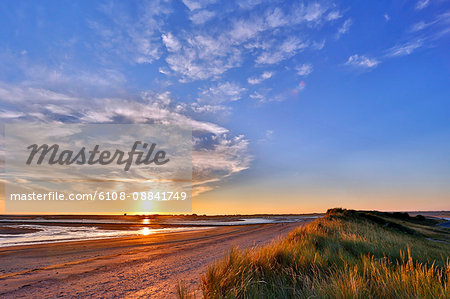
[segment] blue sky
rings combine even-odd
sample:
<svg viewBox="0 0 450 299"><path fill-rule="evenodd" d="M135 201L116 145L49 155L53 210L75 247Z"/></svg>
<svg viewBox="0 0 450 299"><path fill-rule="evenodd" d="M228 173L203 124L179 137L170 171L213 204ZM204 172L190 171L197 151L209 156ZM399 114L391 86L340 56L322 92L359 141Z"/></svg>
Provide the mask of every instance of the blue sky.
<svg viewBox="0 0 450 299"><path fill-rule="evenodd" d="M238 1L186 0L179 1L1 1L0 6L0 117L3 122L22 120L48 122L164 123L191 126L194 132L194 210L201 213L319 212L333 206L393 210L450 209L450 160L450 83L450 2L441 0L379 1Z"/></svg>

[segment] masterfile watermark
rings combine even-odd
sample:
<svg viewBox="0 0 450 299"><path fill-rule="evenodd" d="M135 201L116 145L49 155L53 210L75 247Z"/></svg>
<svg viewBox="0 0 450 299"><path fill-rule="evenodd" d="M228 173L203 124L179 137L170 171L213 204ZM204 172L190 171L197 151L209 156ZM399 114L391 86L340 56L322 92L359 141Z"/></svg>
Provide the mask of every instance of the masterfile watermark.
<svg viewBox="0 0 450 299"><path fill-rule="evenodd" d="M133 163L133 162L137 165L148 165L152 163L156 165L163 165L169 161L164 150L154 151L157 145L153 142L150 146L147 142L135 141L130 151L126 152L116 149L112 152L108 150L99 151L100 145L95 145L93 149L86 151L86 147L83 147L77 151L66 149L59 151L60 147L57 143L50 146L47 144L38 145L34 143L26 148L30 150L30 154L26 162L27 165L31 165L37 153L38 155L35 162L36 164L41 165L47 156L47 163L50 165L69 165L73 164L82 165L93 165L97 164L102 165L107 165L115 162L119 165L125 165L123 170L128 171ZM144 150L139 152L139 146ZM133 159L135 155L137 159Z"/></svg>
<svg viewBox="0 0 450 299"><path fill-rule="evenodd" d="M5 189L4 199L6 212L21 213L61 213L65 214L82 213L139 213L192 212L192 195L192 133L190 129L176 126L127 124L7 124L5 127L5 169L4 173Z"/></svg>

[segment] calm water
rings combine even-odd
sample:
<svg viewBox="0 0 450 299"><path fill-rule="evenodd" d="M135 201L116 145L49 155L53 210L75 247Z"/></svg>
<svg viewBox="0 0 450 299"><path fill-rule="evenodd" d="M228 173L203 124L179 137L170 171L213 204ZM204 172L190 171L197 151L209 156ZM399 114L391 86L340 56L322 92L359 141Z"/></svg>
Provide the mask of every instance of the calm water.
<svg viewBox="0 0 450 299"><path fill-rule="evenodd" d="M0 234L0 247L14 246L19 245L29 245L41 243L49 243L98 239L111 238L125 236L147 235L151 234L164 232L164 233L203 229L205 228L191 227L165 228L153 229L145 227L139 229L113 230L100 229L96 227L76 227L54 226L30 225L11 225L11 227L29 229L35 229L39 231L20 234ZM8 227L7 224L1 227Z"/></svg>
<svg viewBox="0 0 450 299"><path fill-rule="evenodd" d="M311 216L280 217L242 218L233 217L230 219L226 218L196 219L193 220L176 218L172 219L168 218L160 219L139 218L133 217L130 219L108 219L91 217L87 218L58 218L34 216L32 217L6 217L0 217L0 247L60 242L110 238L129 236L148 235L156 233L165 233L209 229L219 226L242 225L273 223L281 223L298 222L317 217ZM169 226L164 228L154 227L158 225ZM12 235L11 231L17 232Z"/></svg>

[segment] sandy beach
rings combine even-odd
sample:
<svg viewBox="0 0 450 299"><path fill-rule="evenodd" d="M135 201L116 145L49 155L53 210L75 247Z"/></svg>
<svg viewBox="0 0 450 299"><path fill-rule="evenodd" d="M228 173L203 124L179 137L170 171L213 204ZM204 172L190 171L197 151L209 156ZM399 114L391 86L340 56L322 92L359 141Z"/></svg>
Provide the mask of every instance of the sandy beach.
<svg viewBox="0 0 450 299"><path fill-rule="evenodd" d="M206 270L207 265L220 258L234 246L245 248L263 245L285 235L294 228L309 221L300 222L217 227L215 228L165 234L159 233L146 236L126 237L101 240L94 240L31 245L0 248L0 297L5 298L25 297L29 298L54 297L98 297L105 298L116 297L139 298L170 298L176 296L176 285L181 279L191 288L198 288L200 275Z"/></svg>

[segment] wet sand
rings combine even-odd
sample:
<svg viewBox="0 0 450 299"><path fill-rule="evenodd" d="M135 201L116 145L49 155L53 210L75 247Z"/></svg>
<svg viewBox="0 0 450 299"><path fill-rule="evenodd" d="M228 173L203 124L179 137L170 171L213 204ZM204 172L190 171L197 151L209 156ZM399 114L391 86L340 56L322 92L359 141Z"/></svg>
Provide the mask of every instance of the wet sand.
<svg viewBox="0 0 450 299"><path fill-rule="evenodd" d="M220 227L195 231L172 233L161 233L145 236L33 245L0 248L0 298L6 298L91 297L109 298L114 297L139 298L169 298L176 297L176 286L179 280L184 280L189 288L198 288L200 275L206 270L207 265L222 257L234 246L245 248L263 245L285 235L296 227L307 222L248 225Z"/></svg>

